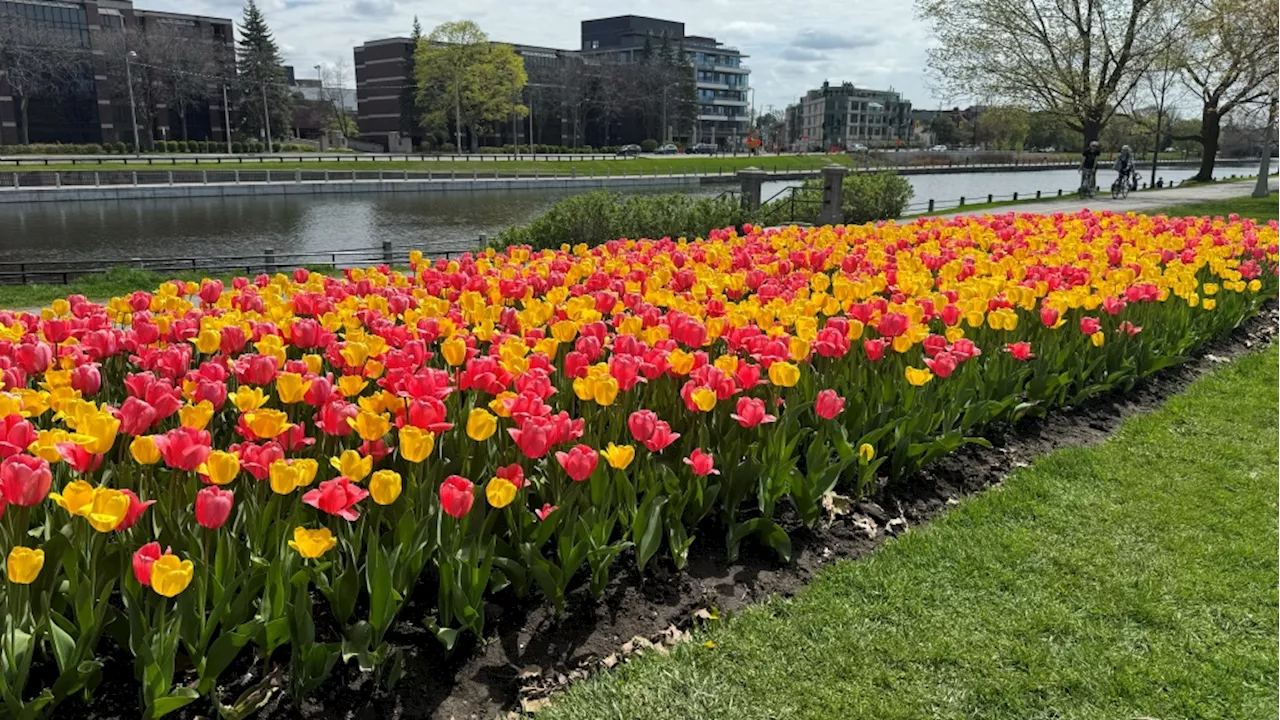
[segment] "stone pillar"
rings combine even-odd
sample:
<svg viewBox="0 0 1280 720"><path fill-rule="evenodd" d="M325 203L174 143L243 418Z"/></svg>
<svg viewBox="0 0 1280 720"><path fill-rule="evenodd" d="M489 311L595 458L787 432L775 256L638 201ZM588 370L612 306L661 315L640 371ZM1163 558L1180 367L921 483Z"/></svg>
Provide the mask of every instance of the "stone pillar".
<svg viewBox="0 0 1280 720"><path fill-rule="evenodd" d="M829 165L821 169L821 175L823 184L822 195L822 206L818 219L818 225L833 225L843 222L842 203L842 189L843 179L849 172L849 168L841 165Z"/></svg>
<svg viewBox="0 0 1280 720"><path fill-rule="evenodd" d="M741 184L741 192L743 207L750 212L758 211L762 203L762 184L768 174L763 170L755 167L749 167L738 171L737 175Z"/></svg>

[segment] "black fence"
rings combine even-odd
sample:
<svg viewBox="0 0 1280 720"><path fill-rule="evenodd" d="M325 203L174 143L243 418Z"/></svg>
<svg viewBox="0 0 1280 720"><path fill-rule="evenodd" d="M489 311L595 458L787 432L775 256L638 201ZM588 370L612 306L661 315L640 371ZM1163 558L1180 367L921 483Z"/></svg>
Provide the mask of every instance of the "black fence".
<svg viewBox="0 0 1280 720"><path fill-rule="evenodd" d="M114 268L125 267L178 276L199 273L221 274L238 273L247 274L290 272L299 267L326 270L336 270L377 265L406 266L410 250L419 249L430 259L449 259L482 249L486 243L486 237L482 234L477 241L430 248L395 247L388 241L379 246L361 249L277 253L273 248L257 253L185 258L168 257L95 259L68 261L46 261L0 262L0 285L35 284L66 284L78 278L105 273Z"/></svg>

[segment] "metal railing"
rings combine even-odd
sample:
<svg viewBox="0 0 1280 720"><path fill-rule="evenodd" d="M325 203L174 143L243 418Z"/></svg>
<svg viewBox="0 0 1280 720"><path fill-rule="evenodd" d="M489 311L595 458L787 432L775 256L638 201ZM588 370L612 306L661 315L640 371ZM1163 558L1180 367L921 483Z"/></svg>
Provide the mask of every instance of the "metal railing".
<svg viewBox="0 0 1280 720"><path fill-rule="evenodd" d="M480 235L476 243L464 242L431 248L395 247L391 242L383 242L380 246L356 249L284 252L268 249L258 252L199 257L181 257L115 258L67 261L0 261L0 285L33 284L66 284L79 277L106 273L115 268L124 267L145 270L161 274L172 273L178 275L196 273L242 273L249 274L287 272L300 267L331 269L336 270L377 265L405 265L411 250L418 249L431 259L448 259L483 250L487 242L486 235Z"/></svg>
<svg viewBox="0 0 1280 720"><path fill-rule="evenodd" d="M790 223L802 219L798 211L804 211L804 220L806 221L820 211L823 204L821 199L799 196L801 192L807 189L802 186L791 186L783 188L762 203L760 210L760 222L765 225L776 224L785 222Z"/></svg>
<svg viewBox="0 0 1280 720"><path fill-rule="evenodd" d="M614 154L597 153L589 154L554 153L548 154L506 153L445 154L336 153L315 155L303 154L241 155L209 154L59 156L55 155L29 157L18 155L0 157L0 166L95 165L120 165L159 166L184 164L209 165L243 165L323 162L329 163L426 162L497 162L513 160L550 163L589 160L602 160L625 159Z"/></svg>
<svg viewBox="0 0 1280 720"><path fill-rule="evenodd" d="M990 193L984 196L964 196L954 199L938 200L932 199L910 203L904 209L904 215L914 215L927 214L945 210L961 210L967 207L980 207L997 203L1012 203L1060 199L1075 196L1077 190L1073 188L1050 191L1037 190L1026 192L1014 192L1010 194L998 194ZM1145 191L1151 189L1171 189L1177 187L1184 181L1171 182L1153 188L1145 181L1139 183L1139 189ZM1232 175L1227 179L1235 179L1236 175Z"/></svg>

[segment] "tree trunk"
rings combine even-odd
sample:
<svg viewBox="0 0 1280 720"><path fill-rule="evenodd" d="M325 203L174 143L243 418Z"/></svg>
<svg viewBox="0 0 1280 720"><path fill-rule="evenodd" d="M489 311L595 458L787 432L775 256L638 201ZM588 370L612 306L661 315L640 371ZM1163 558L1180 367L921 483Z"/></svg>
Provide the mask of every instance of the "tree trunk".
<svg viewBox="0 0 1280 720"><path fill-rule="evenodd" d="M1103 128L1100 117L1089 117L1082 120L1081 124L1084 143L1085 148L1092 142L1100 140L1101 133Z"/></svg>
<svg viewBox="0 0 1280 720"><path fill-rule="evenodd" d="M1198 182L1209 182L1213 181L1213 175L1220 138L1220 125L1221 119L1216 107L1205 107L1202 111L1201 135L1202 153L1199 171L1192 179Z"/></svg>
<svg viewBox="0 0 1280 720"><path fill-rule="evenodd" d="M29 134L28 106L29 102L27 97L24 93L20 102L21 124L21 142L24 146L30 144Z"/></svg>

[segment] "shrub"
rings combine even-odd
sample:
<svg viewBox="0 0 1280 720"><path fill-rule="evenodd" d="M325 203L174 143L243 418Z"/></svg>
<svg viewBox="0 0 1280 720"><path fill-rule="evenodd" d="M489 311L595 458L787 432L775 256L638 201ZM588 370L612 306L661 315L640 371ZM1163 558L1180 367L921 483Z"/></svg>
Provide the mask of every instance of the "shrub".
<svg viewBox="0 0 1280 720"><path fill-rule="evenodd" d="M640 143L641 151L648 153L654 152L659 146L658 141L651 139L645 139Z"/></svg>
<svg viewBox="0 0 1280 720"><path fill-rule="evenodd" d="M890 172L852 173L844 178L842 188L842 205L843 221L848 224L859 224L900 217L913 195L913 188L905 178ZM816 222L820 213L822 197L822 180L807 180L795 194L795 203L785 194L761 209L760 221L765 223L800 222Z"/></svg>
<svg viewBox="0 0 1280 720"><path fill-rule="evenodd" d="M189 142L185 140L181 141L177 141L177 152L182 153L187 153L191 151L191 146Z"/></svg>
<svg viewBox="0 0 1280 720"><path fill-rule="evenodd" d="M245 147L243 142L237 141L233 141L232 146L232 152L235 154L240 154L245 152Z"/></svg>
<svg viewBox="0 0 1280 720"><path fill-rule="evenodd" d="M130 146L122 141L117 141L114 145L115 152L118 154L125 154L130 152Z"/></svg>
<svg viewBox="0 0 1280 720"><path fill-rule="evenodd" d="M683 194L647 195L624 198L619 194L601 190L570 197L558 202L530 223L503 231L495 237L494 244L500 247L516 244L528 245L537 249L557 248L564 244L594 244L622 237L636 238L691 237L704 235L714 229L739 225L750 220L738 203L731 199L693 198Z"/></svg>

